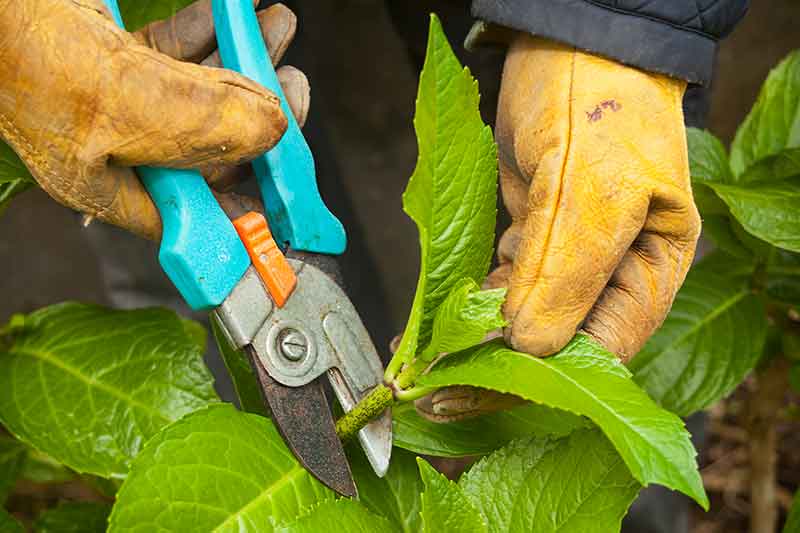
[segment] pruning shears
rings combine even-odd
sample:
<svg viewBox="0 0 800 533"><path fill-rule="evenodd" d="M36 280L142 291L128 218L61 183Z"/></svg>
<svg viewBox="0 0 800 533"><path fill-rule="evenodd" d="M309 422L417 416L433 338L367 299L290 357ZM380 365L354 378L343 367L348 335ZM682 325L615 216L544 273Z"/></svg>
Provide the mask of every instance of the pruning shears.
<svg viewBox="0 0 800 533"><path fill-rule="evenodd" d="M194 171L146 167L136 169L161 214L163 231L159 254L160 264L190 307L196 310L211 310L232 344L247 353L273 420L287 444L301 464L328 487L345 496L356 496L356 487L325 395L323 378L328 381L345 413L382 382L383 371L379 356L355 308L336 280L336 256L343 252L347 243L344 228L322 201L317 188L313 156L289 108L268 55L252 2L241 0L211 0L218 44L223 65L267 87L279 97L289 125L278 145L252 162L268 218L253 212L231 222L219 206L202 176ZM380 477L387 471L392 445L391 412L387 411L359 431L358 437L370 463ZM124 26L115 0L105 0L118 24Z"/></svg>

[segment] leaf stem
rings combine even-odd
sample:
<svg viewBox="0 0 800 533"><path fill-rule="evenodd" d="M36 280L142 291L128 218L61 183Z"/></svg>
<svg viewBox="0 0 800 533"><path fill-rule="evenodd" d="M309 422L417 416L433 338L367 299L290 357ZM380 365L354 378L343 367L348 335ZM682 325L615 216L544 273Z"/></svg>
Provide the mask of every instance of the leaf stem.
<svg viewBox="0 0 800 533"><path fill-rule="evenodd" d="M417 378L432 362L417 358L411 363L405 366L393 382L396 384L396 388L401 392L410 387L413 387Z"/></svg>
<svg viewBox="0 0 800 533"><path fill-rule="evenodd" d="M397 353L395 353L386 368L384 375L384 383L393 383L397 374L401 369L404 362L404 358L400 357Z"/></svg>
<svg viewBox="0 0 800 533"><path fill-rule="evenodd" d="M348 440L355 436L359 430L372 420L380 415L389 407L393 404L395 400L392 389L382 384L380 384L374 389L350 411L336 421L336 432L342 441Z"/></svg>
<svg viewBox="0 0 800 533"><path fill-rule="evenodd" d="M405 402L414 401L427 395L433 392L438 388L434 387L423 387L413 387L410 389L402 389L395 391L395 398L400 402Z"/></svg>

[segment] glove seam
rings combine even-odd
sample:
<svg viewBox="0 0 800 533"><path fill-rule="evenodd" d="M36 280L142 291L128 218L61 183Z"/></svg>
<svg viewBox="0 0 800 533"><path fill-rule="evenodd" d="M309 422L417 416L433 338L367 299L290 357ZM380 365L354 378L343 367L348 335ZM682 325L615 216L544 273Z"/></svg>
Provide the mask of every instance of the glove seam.
<svg viewBox="0 0 800 533"><path fill-rule="evenodd" d="M13 147L17 147L21 152L20 156L26 166L30 166L33 176L43 175L49 178L55 178L55 173L44 157L26 137L22 135L4 113L0 112L0 135L8 141ZM74 193L83 201L85 206L90 208L95 212L86 214L102 218L108 207L101 206L75 188ZM67 198L66 190L53 185L59 180L53 179L47 181L48 187L44 187L37 178L36 182L46 190L52 185L52 189L63 198Z"/></svg>

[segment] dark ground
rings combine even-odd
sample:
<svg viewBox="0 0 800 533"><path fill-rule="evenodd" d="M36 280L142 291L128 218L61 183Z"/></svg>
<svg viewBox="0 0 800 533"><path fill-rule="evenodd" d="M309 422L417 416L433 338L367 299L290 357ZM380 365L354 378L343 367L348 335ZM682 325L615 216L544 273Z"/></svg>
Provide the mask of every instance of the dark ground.
<svg viewBox="0 0 800 533"><path fill-rule="evenodd" d="M402 32L420 37L410 54L384 3L377 0L319 0L298 9L302 34L289 59L308 74L312 85L311 141L324 175L335 176L322 185L324 196L330 199L358 244L345 265L368 265L350 280L354 295L380 348L386 344L393 333L401 330L413 296L418 264L417 238L414 226L401 210L401 193L417 159L412 122L418 67L414 58L424 46L425 17ZM0 218L0 319L67 299L106 303L99 265L74 214L52 202L41 191L31 191L18 198ZM800 3L796 0L753 0L750 14L721 48L708 129L729 141L754 100L759 87L770 68L791 49L800 47ZM738 481L723 476L714 492L714 512L701 518L696 530L704 533L741 531L747 514L747 496L724 488ZM470 55L459 52L477 75L486 101L493 100L499 73L496 51ZM784 465L787 494L794 490L800 477L800 460ZM446 28L457 51L466 28L460 21ZM731 436L720 436L712 423L711 450L724 448ZM418 10L418 3L393 2L392 10ZM440 2L425 2L449 21ZM703 462L711 465L716 459L707 452ZM142 262L155 262L155 256L140 258ZM790 439L798 431L785 431L786 439ZM483 107L488 120L492 109Z"/></svg>

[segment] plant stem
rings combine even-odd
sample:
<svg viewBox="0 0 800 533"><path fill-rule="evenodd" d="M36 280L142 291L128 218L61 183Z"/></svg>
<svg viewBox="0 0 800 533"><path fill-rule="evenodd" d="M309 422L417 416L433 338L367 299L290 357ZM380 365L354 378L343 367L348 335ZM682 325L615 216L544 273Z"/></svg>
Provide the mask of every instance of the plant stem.
<svg viewBox="0 0 800 533"><path fill-rule="evenodd" d="M436 387L426 387L416 386L409 389L402 389L395 391L395 398L400 402L414 401L430 394L436 390Z"/></svg>
<svg viewBox="0 0 800 533"><path fill-rule="evenodd" d="M404 366L399 374L394 381L394 382L401 391L413 386L418 376L430 365L430 361L424 361L420 359L415 359L411 364Z"/></svg>
<svg viewBox="0 0 800 533"><path fill-rule="evenodd" d="M348 440L355 436L359 430L372 420L381 414L394 403L394 396L392 390L387 386L380 384L374 389L350 411L340 418L336 423L336 432L342 441Z"/></svg>
<svg viewBox="0 0 800 533"><path fill-rule="evenodd" d="M749 437L751 511L750 516L750 533L772 533L776 530L778 515L778 506L776 486L777 479L776 470L778 440L777 427L781 414L787 389L789 364L784 358L778 357L765 369L756 375L756 388L749 394L746 414Z"/></svg>
<svg viewBox="0 0 800 533"><path fill-rule="evenodd" d="M391 383L394 381L397 374L402 367L404 361L395 353L386 368L384 375L384 381L387 383Z"/></svg>

